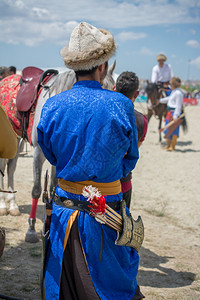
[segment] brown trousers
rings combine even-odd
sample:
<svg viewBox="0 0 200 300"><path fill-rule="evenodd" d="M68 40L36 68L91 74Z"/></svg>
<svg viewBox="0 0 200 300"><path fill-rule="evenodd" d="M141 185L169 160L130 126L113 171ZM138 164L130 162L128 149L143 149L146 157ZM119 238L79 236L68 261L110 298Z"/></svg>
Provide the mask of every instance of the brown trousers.
<svg viewBox="0 0 200 300"><path fill-rule="evenodd" d="M85 259L78 231L78 216L77 216L72 226L70 234L67 243L63 256L63 260L61 276L60 289L60 293L59 300L100 300L100 298L96 292L91 278L89 272ZM140 291L139 285L132 300L138 300L144 298L144 297Z"/></svg>
<svg viewBox="0 0 200 300"><path fill-rule="evenodd" d="M63 256L63 260L61 276L60 291L60 295L59 299L62 300L98 300L100 299L94 288L85 260L78 232L78 217L77 217L73 224L71 230Z"/></svg>

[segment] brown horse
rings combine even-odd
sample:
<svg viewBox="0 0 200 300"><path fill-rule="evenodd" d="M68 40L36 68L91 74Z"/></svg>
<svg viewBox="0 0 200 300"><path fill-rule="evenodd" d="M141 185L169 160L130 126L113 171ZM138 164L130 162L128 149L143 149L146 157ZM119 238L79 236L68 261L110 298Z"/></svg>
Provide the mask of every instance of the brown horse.
<svg viewBox="0 0 200 300"><path fill-rule="evenodd" d="M146 88L147 97L148 105L148 111L147 116L148 122L152 116L153 115L159 120L159 124L158 128L159 132L159 143L162 140L160 131L163 117L165 118L167 113L167 105L159 102L160 96L160 94L158 86L154 83L149 83Z"/></svg>

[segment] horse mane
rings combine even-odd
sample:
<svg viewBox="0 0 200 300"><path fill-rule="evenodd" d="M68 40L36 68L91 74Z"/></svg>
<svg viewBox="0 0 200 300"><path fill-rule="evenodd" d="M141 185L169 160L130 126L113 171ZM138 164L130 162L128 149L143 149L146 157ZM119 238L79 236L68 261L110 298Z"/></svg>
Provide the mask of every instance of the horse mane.
<svg viewBox="0 0 200 300"><path fill-rule="evenodd" d="M75 73L73 70L68 70L62 73L59 73L56 77L50 88L50 95L51 97L64 91L72 88L73 84L76 82L76 78Z"/></svg>

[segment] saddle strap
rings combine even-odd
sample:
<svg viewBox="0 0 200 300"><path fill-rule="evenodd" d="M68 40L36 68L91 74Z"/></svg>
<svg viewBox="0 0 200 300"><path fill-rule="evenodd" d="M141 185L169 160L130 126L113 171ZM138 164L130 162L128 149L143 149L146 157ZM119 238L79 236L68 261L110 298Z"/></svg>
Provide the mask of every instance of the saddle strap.
<svg viewBox="0 0 200 300"><path fill-rule="evenodd" d="M53 69L49 69L47 70L41 75L39 83L39 86L45 87L45 85L44 85L46 82L46 77L49 81L50 77L51 77L58 74L59 73L58 70ZM43 82L44 80L45 78L45 83Z"/></svg>

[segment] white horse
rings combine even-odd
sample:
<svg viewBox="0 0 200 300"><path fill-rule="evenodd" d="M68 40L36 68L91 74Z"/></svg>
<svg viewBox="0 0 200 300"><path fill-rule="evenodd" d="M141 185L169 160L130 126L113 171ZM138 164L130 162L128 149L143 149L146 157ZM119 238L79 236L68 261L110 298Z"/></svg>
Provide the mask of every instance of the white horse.
<svg viewBox="0 0 200 300"><path fill-rule="evenodd" d="M39 122L41 111L44 104L48 98L60 93L71 88L76 81L75 72L71 70L63 73L58 74L54 76L48 81L47 85L48 87L42 89L42 91L38 99L35 114L32 132L32 143L34 148L33 163L33 176L34 184L32 190L32 204L31 213L29 219L29 227L26 236L25 240L28 242L34 243L38 241L37 234L35 230L36 214L37 204L42 191L41 182L42 167L45 160L45 157L40 147L37 142L37 126ZM103 88L112 90L113 86L115 82L113 78L113 73L115 68L116 62L114 62L109 68L106 78L104 79ZM13 159L14 160L8 160L7 167L9 167L10 161L12 161L12 172L8 172L8 187L10 191L14 191L14 173L17 163L18 155ZM50 193L52 193L53 189L57 185L56 173L56 169L53 165L51 168ZM17 204L15 200L15 194L13 193L8 194L8 199L17 212L18 209ZM0 193L0 216L2 213L2 207L4 210L4 214L6 206L3 193ZM4 159L2 170L4 170L6 164ZM18 152L19 153L23 145L21 143ZM0 161L0 169L1 167L1 159ZM8 212L11 212L10 208ZM15 213L16 216L19 213Z"/></svg>

